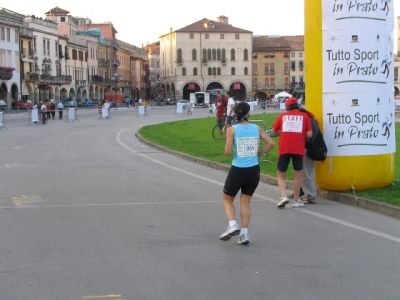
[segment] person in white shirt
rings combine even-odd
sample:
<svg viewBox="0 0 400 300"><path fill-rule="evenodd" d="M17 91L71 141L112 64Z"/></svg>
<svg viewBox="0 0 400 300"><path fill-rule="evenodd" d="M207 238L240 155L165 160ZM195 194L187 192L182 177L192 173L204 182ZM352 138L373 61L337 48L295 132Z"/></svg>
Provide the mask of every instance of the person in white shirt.
<svg viewBox="0 0 400 300"><path fill-rule="evenodd" d="M138 102L139 102L139 106L142 106L142 99L140 98Z"/></svg>
<svg viewBox="0 0 400 300"><path fill-rule="evenodd" d="M234 125L233 122L234 116L235 100L234 100L230 91L227 91L226 94L226 98L228 98L227 113L226 129Z"/></svg>

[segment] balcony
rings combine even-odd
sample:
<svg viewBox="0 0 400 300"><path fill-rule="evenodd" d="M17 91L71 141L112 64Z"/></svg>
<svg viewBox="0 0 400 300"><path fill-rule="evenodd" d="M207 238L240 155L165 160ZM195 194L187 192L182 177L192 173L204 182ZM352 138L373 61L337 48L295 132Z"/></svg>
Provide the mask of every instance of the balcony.
<svg viewBox="0 0 400 300"><path fill-rule="evenodd" d="M99 66L105 67L109 67L110 65L110 60L106 59L99 59Z"/></svg>
<svg viewBox="0 0 400 300"><path fill-rule="evenodd" d="M59 85L68 84L72 82L72 76L68 75L53 76L47 75L37 75L33 73L31 74L25 74L22 78L26 81L33 82L37 82L42 81L47 82L51 85Z"/></svg>
<svg viewBox="0 0 400 300"><path fill-rule="evenodd" d="M120 61L118 59L114 59L113 61L113 65L116 66L120 66Z"/></svg>
<svg viewBox="0 0 400 300"><path fill-rule="evenodd" d="M69 54L67 53L65 53L65 60L69 60L70 58Z"/></svg>
<svg viewBox="0 0 400 300"><path fill-rule="evenodd" d="M22 38L23 37L33 38L33 34L32 29L26 28L19 28L19 34Z"/></svg>
<svg viewBox="0 0 400 300"><path fill-rule="evenodd" d="M24 58L26 57L28 52L27 48L23 48L21 52L21 57Z"/></svg>
<svg viewBox="0 0 400 300"><path fill-rule="evenodd" d="M0 79L4 80L8 80L12 79L13 75L13 71L11 70L0 70Z"/></svg>
<svg viewBox="0 0 400 300"><path fill-rule="evenodd" d="M181 58L182 59L177 59L176 63L178 64L176 65L182 65L183 63L183 59Z"/></svg>
<svg viewBox="0 0 400 300"><path fill-rule="evenodd" d="M269 69L265 69L264 74L265 75L269 75Z"/></svg>
<svg viewBox="0 0 400 300"><path fill-rule="evenodd" d="M203 59L202 62L202 64L207 64L207 60L205 59Z"/></svg>
<svg viewBox="0 0 400 300"><path fill-rule="evenodd" d="M289 70L285 69L284 72L284 74L289 74Z"/></svg>
<svg viewBox="0 0 400 300"><path fill-rule="evenodd" d="M222 65L226 65L227 62L225 58L223 58L222 60L221 58L221 63Z"/></svg>
<svg viewBox="0 0 400 300"><path fill-rule="evenodd" d="M274 75L275 73L275 71L274 70L270 70L270 75Z"/></svg>
<svg viewBox="0 0 400 300"><path fill-rule="evenodd" d="M30 49L29 50L29 56L32 57L35 55L36 55L36 49L32 48Z"/></svg>
<svg viewBox="0 0 400 300"><path fill-rule="evenodd" d="M88 81L84 80L75 80L77 86L80 87L85 87L86 86L86 82Z"/></svg>
<svg viewBox="0 0 400 300"><path fill-rule="evenodd" d="M60 59L64 58L64 54L61 50L59 53L59 59Z"/></svg>
<svg viewBox="0 0 400 300"><path fill-rule="evenodd" d="M258 75L258 71L252 71L253 76L254 75Z"/></svg>

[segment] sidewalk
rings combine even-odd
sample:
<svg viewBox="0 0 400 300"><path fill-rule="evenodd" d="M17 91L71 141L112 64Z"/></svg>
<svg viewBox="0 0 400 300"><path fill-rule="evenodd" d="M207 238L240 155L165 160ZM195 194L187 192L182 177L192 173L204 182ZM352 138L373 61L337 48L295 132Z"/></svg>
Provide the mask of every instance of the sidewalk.
<svg viewBox="0 0 400 300"><path fill-rule="evenodd" d="M349 194L335 192L319 189L318 193L318 197L333 201L339 202L345 204L359 207L371 211L383 214L395 218L400 219L400 207L386 203ZM219 170L229 172L230 165L223 164L196 157L175 151L166 148L146 140L136 132L135 135L141 142L160 151L168 153L189 161L190 161ZM264 174L260 174L260 181L267 184L273 185L277 185L277 178L275 177ZM293 190L293 181L287 180L287 188ZM395 120L400 123L400 118Z"/></svg>

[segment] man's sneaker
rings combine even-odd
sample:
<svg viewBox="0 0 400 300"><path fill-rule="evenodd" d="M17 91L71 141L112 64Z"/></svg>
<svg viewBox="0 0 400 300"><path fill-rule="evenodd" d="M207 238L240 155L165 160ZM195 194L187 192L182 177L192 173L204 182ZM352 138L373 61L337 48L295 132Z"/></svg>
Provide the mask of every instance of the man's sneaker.
<svg viewBox="0 0 400 300"><path fill-rule="evenodd" d="M220 240L225 241L231 240L229 239L233 236L239 235L238 234L240 233L240 229L238 225L236 224L232 226L228 226L225 232L220 236Z"/></svg>
<svg viewBox="0 0 400 300"><path fill-rule="evenodd" d="M289 201L289 200L287 196L282 197L280 198L280 202L277 205L278 208L284 208L287 203L288 205Z"/></svg>
<svg viewBox="0 0 400 300"><path fill-rule="evenodd" d="M303 207L305 206L303 202L300 200L294 200L292 204L292 207L295 208Z"/></svg>
<svg viewBox="0 0 400 300"><path fill-rule="evenodd" d="M247 233L242 233L239 238L238 240L238 244L246 245L250 243L249 236L249 234Z"/></svg>

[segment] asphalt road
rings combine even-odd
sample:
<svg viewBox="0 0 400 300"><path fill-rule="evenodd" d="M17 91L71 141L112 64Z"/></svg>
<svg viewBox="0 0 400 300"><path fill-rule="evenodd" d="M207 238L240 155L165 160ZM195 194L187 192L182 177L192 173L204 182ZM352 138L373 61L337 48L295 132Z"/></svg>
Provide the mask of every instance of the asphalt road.
<svg viewBox="0 0 400 300"><path fill-rule="evenodd" d="M318 204L296 209L277 209L278 187L260 184L252 201L253 214L250 226L251 243L247 246L238 245L235 238L228 242L219 241L219 236L227 226L222 205L222 187L226 173L171 156L144 145L135 138L135 133L142 125L207 116L207 109L197 109L192 116L178 115L170 108L149 109L149 117L139 116L133 108L112 111L111 119L98 120L97 110L78 110L78 121L51 120L45 125L28 125L28 114L7 114L5 125L9 128L0 131L0 300L152 299L172 300L189 299L352 299L400 299L400 220L319 198Z"/></svg>

